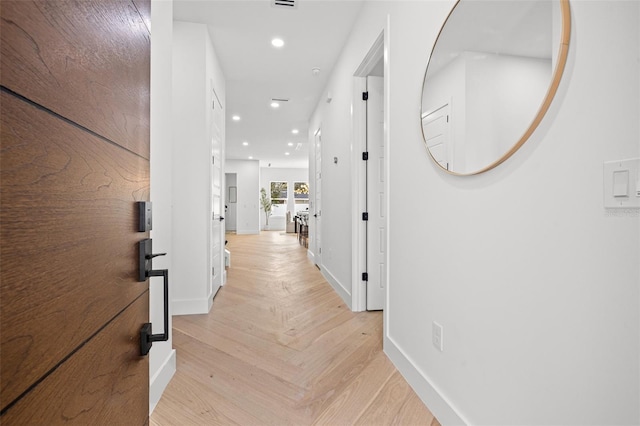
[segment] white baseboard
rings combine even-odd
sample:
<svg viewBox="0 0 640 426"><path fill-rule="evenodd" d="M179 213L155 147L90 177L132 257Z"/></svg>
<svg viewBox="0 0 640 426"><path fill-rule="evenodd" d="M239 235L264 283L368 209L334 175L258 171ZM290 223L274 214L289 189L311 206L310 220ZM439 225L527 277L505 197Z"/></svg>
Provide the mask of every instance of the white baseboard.
<svg viewBox="0 0 640 426"><path fill-rule="evenodd" d="M390 336L384 336L383 349L385 353L419 397L443 426L454 425L467 425L471 424L454 406L432 383L424 372L419 369L415 364L396 343Z"/></svg>
<svg viewBox="0 0 640 426"><path fill-rule="evenodd" d="M176 371L176 350L172 349L169 355L163 363L161 368L150 378L149 397L149 416L153 412L163 393L167 385L168 385Z"/></svg>
<svg viewBox="0 0 640 426"><path fill-rule="evenodd" d="M352 310L352 298L351 294L333 274L322 265L320 268L321 273L347 305Z"/></svg>
<svg viewBox="0 0 640 426"><path fill-rule="evenodd" d="M212 302L211 298L203 298L199 299L186 299L172 300L171 305L171 315L184 315L205 314L209 313L211 306Z"/></svg>
<svg viewBox="0 0 640 426"><path fill-rule="evenodd" d="M307 250L307 255L308 259L312 261L315 265L315 256L313 252L310 251L312 250Z"/></svg>
<svg viewBox="0 0 640 426"><path fill-rule="evenodd" d="M236 233L236 235L256 235L260 234L260 231L258 230L237 230Z"/></svg>

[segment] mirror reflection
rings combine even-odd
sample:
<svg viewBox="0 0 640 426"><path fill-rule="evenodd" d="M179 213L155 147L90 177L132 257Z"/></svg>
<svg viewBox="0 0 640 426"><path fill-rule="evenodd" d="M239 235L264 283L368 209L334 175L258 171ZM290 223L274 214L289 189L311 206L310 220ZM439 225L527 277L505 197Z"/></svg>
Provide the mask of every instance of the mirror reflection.
<svg viewBox="0 0 640 426"><path fill-rule="evenodd" d="M459 0L445 23L435 44L425 76L422 101L422 125L425 142L432 157L441 167L455 174L474 174L493 168L513 153L528 137L542 117L555 91L566 57L566 49L559 49L567 44L563 29L563 14L569 16L559 0L513 0L509 1ZM560 59L563 65L556 66Z"/></svg>

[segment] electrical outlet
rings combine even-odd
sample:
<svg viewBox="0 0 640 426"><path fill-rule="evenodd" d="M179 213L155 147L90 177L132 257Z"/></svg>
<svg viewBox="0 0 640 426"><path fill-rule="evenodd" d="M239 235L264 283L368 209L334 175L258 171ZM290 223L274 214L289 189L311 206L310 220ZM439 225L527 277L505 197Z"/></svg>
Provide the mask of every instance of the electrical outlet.
<svg viewBox="0 0 640 426"><path fill-rule="evenodd" d="M432 324L432 342L435 347L440 351L442 352L443 350L443 326L438 323L434 321Z"/></svg>

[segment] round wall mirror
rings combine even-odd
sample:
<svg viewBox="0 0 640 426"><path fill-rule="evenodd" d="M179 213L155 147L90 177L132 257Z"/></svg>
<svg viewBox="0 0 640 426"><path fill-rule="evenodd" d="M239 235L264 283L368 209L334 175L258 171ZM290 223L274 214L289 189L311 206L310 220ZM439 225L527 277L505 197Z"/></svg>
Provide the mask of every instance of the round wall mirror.
<svg viewBox="0 0 640 426"><path fill-rule="evenodd" d="M424 139L431 158L442 168L453 174L462 175L473 175L489 170L506 160L529 138L544 116L555 94L566 63L570 30L570 13L568 0L458 0L443 26L433 48L423 83L421 118Z"/></svg>

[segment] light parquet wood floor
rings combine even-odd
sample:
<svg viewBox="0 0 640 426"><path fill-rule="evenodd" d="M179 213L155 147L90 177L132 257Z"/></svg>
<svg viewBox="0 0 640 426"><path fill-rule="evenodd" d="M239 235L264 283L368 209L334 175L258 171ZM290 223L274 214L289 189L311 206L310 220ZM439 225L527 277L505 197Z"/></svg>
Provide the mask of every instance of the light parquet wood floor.
<svg viewBox="0 0 640 426"><path fill-rule="evenodd" d="M232 254L227 283L216 295L210 315L173 317L173 344L177 351L177 371L150 419L151 426L186 425L414 425L440 426L382 351L382 312L352 313L305 255L307 250L299 245L295 236L272 231L254 235L228 235L228 248Z"/></svg>

